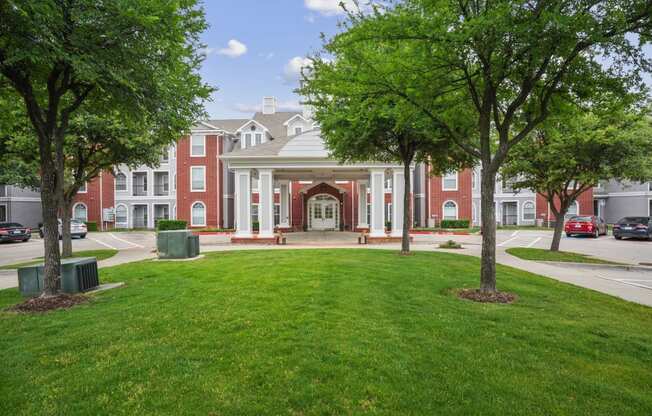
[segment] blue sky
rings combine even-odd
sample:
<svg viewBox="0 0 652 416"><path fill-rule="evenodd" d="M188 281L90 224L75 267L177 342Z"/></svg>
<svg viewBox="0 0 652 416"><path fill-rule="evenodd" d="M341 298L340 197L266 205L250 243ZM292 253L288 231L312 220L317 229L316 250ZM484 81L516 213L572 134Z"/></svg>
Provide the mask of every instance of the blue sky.
<svg viewBox="0 0 652 416"><path fill-rule="evenodd" d="M206 104L207 113L213 118L242 118L250 116L261 103L263 96L276 96L282 109L294 110L300 98L291 91L297 87L298 71L302 58L321 49L320 33L333 34L337 31L337 23L342 17L338 10L339 0L204 0L206 17L211 27L204 33L203 41L207 46L207 58L201 71L204 81L220 89L213 95L213 101Z"/></svg>
<svg viewBox="0 0 652 416"><path fill-rule="evenodd" d="M207 47L207 56L201 72L205 82L220 89L213 95L213 101L206 104L206 110L211 118L246 118L259 109L263 96L277 96L280 110L299 110L299 97L291 91L298 86L298 72L305 57L321 49L322 44L320 34L332 35L338 31L337 23L342 19L342 11L339 6L340 0L204 0L206 18L210 26L202 38ZM651 48L646 48L646 56L652 55ZM649 74L645 80L651 85ZM353 0L345 0L350 6Z"/></svg>

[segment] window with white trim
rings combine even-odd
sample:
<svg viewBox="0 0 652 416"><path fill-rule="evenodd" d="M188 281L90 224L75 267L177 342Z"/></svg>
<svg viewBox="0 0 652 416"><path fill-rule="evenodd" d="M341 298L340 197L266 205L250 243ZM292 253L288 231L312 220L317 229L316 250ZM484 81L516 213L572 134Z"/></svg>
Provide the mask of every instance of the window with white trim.
<svg viewBox="0 0 652 416"><path fill-rule="evenodd" d="M205 135L191 135L191 146L190 157L201 157L205 156Z"/></svg>
<svg viewBox="0 0 652 416"><path fill-rule="evenodd" d="M385 205L385 221L387 222L391 222L392 220L392 203L388 203L386 204Z"/></svg>
<svg viewBox="0 0 652 416"><path fill-rule="evenodd" d="M252 191L257 192L258 192L259 188L259 178L251 176L251 187Z"/></svg>
<svg viewBox="0 0 652 416"><path fill-rule="evenodd" d="M241 146L244 150L244 148L248 148L252 146L252 134L250 133L244 133L241 142Z"/></svg>
<svg viewBox="0 0 652 416"><path fill-rule="evenodd" d="M251 209L251 214L252 224L254 223L258 223L259 221L259 204L252 204Z"/></svg>
<svg viewBox="0 0 652 416"><path fill-rule="evenodd" d="M79 188L78 193L87 193L87 184L85 181Z"/></svg>
<svg viewBox="0 0 652 416"><path fill-rule="evenodd" d="M205 166L191 166L191 192L200 192L205 191Z"/></svg>
<svg viewBox="0 0 652 416"><path fill-rule="evenodd" d="M115 214L115 220L116 224L125 225L128 223L128 211L126 206L124 205L119 205L116 207Z"/></svg>
<svg viewBox="0 0 652 416"><path fill-rule="evenodd" d="M196 226L206 226L206 210L205 205L201 202L195 202L191 208L191 225Z"/></svg>
<svg viewBox="0 0 652 416"><path fill-rule="evenodd" d="M262 144L262 133L255 133L255 145L259 145Z"/></svg>
<svg viewBox="0 0 652 416"><path fill-rule="evenodd" d="M274 225L277 226L280 224L280 211L281 206L280 203L275 203L274 206Z"/></svg>
<svg viewBox="0 0 652 416"><path fill-rule="evenodd" d="M565 220L573 216L579 215L579 205L577 201L574 201L573 203L569 205L567 212L565 216Z"/></svg>
<svg viewBox="0 0 652 416"><path fill-rule="evenodd" d="M453 172L445 175L442 178L442 190L447 191L456 191L458 188L458 174L457 172Z"/></svg>
<svg viewBox="0 0 652 416"><path fill-rule="evenodd" d="M458 209L457 204L453 201L446 201L443 205L443 210L442 219L447 220L456 220L458 217Z"/></svg>
<svg viewBox="0 0 652 416"><path fill-rule="evenodd" d="M523 214L522 213L523 220L527 221L531 221L535 219L535 205L533 202L527 201L523 204L522 208Z"/></svg>
<svg viewBox="0 0 652 416"><path fill-rule="evenodd" d="M78 203L74 206L73 211L73 219L85 222L88 220L87 209L86 205L83 203Z"/></svg>
<svg viewBox="0 0 652 416"><path fill-rule="evenodd" d="M7 206L5 205L0 205L0 222L6 222L7 220Z"/></svg>
<svg viewBox="0 0 652 416"><path fill-rule="evenodd" d="M475 171L472 171L471 180L472 178L472 188L473 190L477 190L477 176Z"/></svg>
<svg viewBox="0 0 652 416"><path fill-rule="evenodd" d="M115 190L118 191L127 191L127 178L125 174L121 172L118 172L115 178Z"/></svg>
<svg viewBox="0 0 652 416"><path fill-rule="evenodd" d="M302 127L295 127L294 132L295 135L298 135L302 133Z"/></svg>

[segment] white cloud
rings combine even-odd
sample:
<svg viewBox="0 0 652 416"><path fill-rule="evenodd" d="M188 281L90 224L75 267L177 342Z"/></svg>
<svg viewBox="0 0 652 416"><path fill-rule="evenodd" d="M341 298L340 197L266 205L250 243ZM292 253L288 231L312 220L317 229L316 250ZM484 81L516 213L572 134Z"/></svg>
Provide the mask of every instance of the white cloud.
<svg viewBox="0 0 652 416"><path fill-rule="evenodd" d="M355 2L352 0L304 0L305 7L309 9L320 13L327 16L330 16L344 13L344 11L339 3L343 3L348 10L356 10Z"/></svg>
<svg viewBox="0 0 652 416"><path fill-rule="evenodd" d="M301 72L303 68L308 68L312 66L312 60L308 58L305 58L297 56L289 60L285 66L283 72L282 77L287 84L291 84L295 83L299 80L301 76Z"/></svg>
<svg viewBox="0 0 652 416"><path fill-rule="evenodd" d="M228 40L228 47L220 49L217 52L218 54L227 56L233 58L238 57L244 55L247 51L247 46L239 41L235 39Z"/></svg>

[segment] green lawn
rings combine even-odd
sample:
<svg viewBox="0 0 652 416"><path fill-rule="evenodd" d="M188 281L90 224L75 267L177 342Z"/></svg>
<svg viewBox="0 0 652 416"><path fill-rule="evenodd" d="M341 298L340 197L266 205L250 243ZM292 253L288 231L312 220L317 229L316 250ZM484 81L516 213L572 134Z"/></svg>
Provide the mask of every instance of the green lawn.
<svg viewBox="0 0 652 416"><path fill-rule="evenodd" d="M479 261L475 258L447 253L418 253L403 257L390 250L323 250L263 250L214 253L194 262L140 262L101 270L101 281L126 281L126 287L97 294L94 302L68 310L30 316L0 312L0 381L0 415L110 415L157 414L209 415L329 415L352 414L414 415L652 415L652 309L505 267L498 266L499 289L517 293L520 299L513 305L481 304L458 299L451 289L478 286ZM19 302L17 289L0 291L0 308Z"/></svg>
<svg viewBox="0 0 652 416"><path fill-rule="evenodd" d="M97 250L88 250L73 252L73 257L96 257L98 261L106 259L112 257L118 253L118 250L108 249L99 249ZM33 260L27 261L6 265L0 266L0 270L15 269L19 267L27 266L40 263L43 261L43 257L40 257Z"/></svg>
<svg viewBox="0 0 652 416"><path fill-rule="evenodd" d="M567 262L601 264L620 264L618 263L605 260L578 253L561 251L555 252L545 249L514 247L506 249L506 252L522 259L540 261Z"/></svg>

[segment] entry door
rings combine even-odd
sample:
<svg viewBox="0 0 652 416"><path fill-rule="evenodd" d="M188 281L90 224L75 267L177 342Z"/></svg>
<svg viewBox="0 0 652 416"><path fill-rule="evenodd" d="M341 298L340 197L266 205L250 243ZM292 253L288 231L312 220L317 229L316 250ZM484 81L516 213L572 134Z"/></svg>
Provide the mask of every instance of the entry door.
<svg viewBox="0 0 652 416"><path fill-rule="evenodd" d="M517 202L503 202L503 225L517 225L518 217L517 206Z"/></svg>
<svg viewBox="0 0 652 416"><path fill-rule="evenodd" d="M335 229L335 217L336 201L332 200L328 200L322 201L318 200L313 202L311 223L314 230L320 230Z"/></svg>

